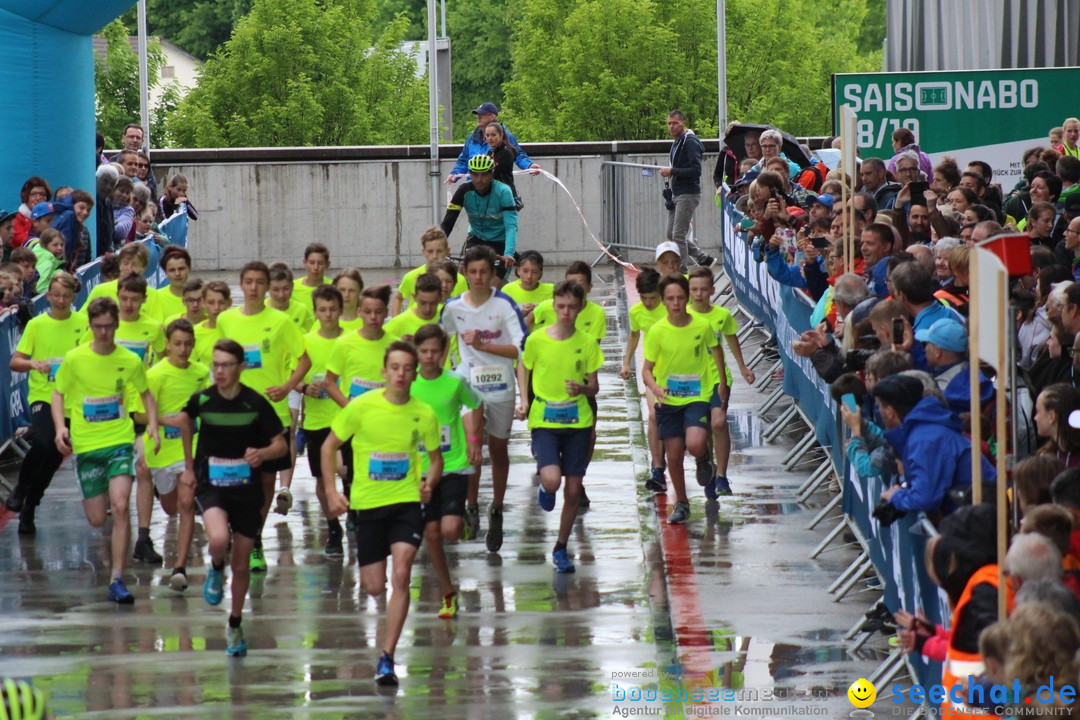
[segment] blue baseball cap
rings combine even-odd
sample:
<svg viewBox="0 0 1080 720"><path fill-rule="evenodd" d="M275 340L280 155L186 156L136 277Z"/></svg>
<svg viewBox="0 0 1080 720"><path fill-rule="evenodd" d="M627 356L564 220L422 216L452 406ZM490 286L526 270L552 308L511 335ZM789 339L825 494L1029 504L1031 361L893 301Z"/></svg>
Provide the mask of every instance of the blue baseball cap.
<svg viewBox="0 0 1080 720"><path fill-rule="evenodd" d="M497 115L499 111L496 105L490 102L486 102L472 111L475 115L486 114L492 114Z"/></svg>
<svg viewBox="0 0 1080 720"><path fill-rule="evenodd" d="M18 213L15 211L8 211L0 209L0 224L14 219Z"/></svg>
<svg viewBox="0 0 1080 720"><path fill-rule="evenodd" d="M915 332L915 338L921 342L928 343L935 345L943 350L956 353L965 353L968 349L968 335L965 326L954 319L944 318L936 321L927 329Z"/></svg>
<svg viewBox="0 0 1080 720"><path fill-rule="evenodd" d="M811 200L811 205L815 203L821 204L831 210L834 203L834 199L832 195L827 193L823 193L815 197Z"/></svg>
<svg viewBox="0 0 1080 720"><path fill-rule="evenodd" d="M48 202L40 202L34 206L31 212L31 219L36 220L51 214L55 214L55 210L52 203Z"/></svg>

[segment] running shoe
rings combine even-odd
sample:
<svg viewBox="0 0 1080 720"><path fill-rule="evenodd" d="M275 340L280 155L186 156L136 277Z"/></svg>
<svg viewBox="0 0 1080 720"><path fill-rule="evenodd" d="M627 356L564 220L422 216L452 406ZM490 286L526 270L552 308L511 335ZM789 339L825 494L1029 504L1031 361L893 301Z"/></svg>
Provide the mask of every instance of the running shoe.
<svg viewBox="0 0 1080 720"><path fill-rule="evenodd" d="M215 606L221 603L223 598L223 589L224 575L223 570L218 570L211 567L208 571L203 587L203 596L205 601L210 605Z"/></svg>
<svg viewBox="0 0 1080 720"><path fill-rule="evenodd" d="M690 516L690 506L688 502L676 502L668 518L668 524L681 524L686 522Z"/></svg>
<svg viewBox="0 0 1080 720"><path fill-rule="evenodd" d="M553 563L558 573L574 573L576 569L569 557L566 549L560 549L554 551L552 555Z"/></svg>
<svg viewBox="0 0 1080 720"><path fill-rule="evenodd" d="M188 588L188 582L185 570L179 568L175 568L170 578L169 585L174 591L183 593L182 592Z"/></svg>
<svg viewBox="0 0 1080 720"><path fill-rule="evenodd" d="M539 506L546 512L550 512L554 509L556 502L556 494L545 490L542 484L538 486L537 495L537 501Z"/></svg>
<svg viewBox="0 0 1080 720"><path fill-rule="evenodd" d="M229 626L227 630L227 646L226 650L229 657L242 657L247 655L247 644L241 627L233 627Z"/></svg>
<svg viewBox="0 0 1080 720"><path fill-rule="evenodd" d="M721 475L717 475L714 481L714 495L719 496L731 496L733 493L729 482L726 476Z"/></svg>
<svg viewBox="0 0 1080 720"><path fill-rule="evenodd" d="M266 573L268 565L265 559L263 548L260 546L255 546L252 550L249 557L249 568L252 573Z"/></svg>
<svg viewBox="0 0 1080 720"><path fill-rule="evenodd" d="M708 484L704 487L704 493L708 501L716 501L717 497L715 481Z"/></svg>
<svg viewBox="0 0 1080 720"><path fill-rule="evenodd" d="M701 457L696 458L696 479L699 486L705 487L712 484L715 475L716 467L711 457L707 453Z"/></svg>
<svg viewBox="0 0 1080 720"><path fill-rule="evenodd" d="M119 578L115 578L108 587L107 599L118 604L134 604L134 596L128 590L123 580Z"/></svg>
<svg viewBox="0 0 1080 720"><path fill-rule="evenodd" d="M277 490L275 512L281 515L287 515L293 504L293 497L289 488L282 487Z"/></svg>
<svg viewBox="0 0 1080 720"><path fill-rule="evenodd" d="M31 536L36 534L35 512L34 508L24 506L19 515L19 525L17 535Z"/></svg>
<svg viewBox="0 0 1080 720"><path fill-rule="evenodd" d="M384 652L379 659L376 667L375 682L381 686L398 686L398 679L394 671L394 664L392 659L388 654Z"/></svg>
<svg viewBox="0 0 1080 720"><path fill-rule="evenodd" d="M501 508L495 508L493 505L489 510L489 527L486 536L486 546L489 552L494 553L500 551L503 541L503 512Z"/></svg>
<svg viewBox="0 0 1080 720"><path fill-rule="evenodd" d="M656 494L662 494L666 492L666 482L664 476L664 468L653 468L651 474L650 478L646 480L645 485L647 490Z"/></svg>
<svg viewBox="0 0 1080 720"><path fill-rule="evenodd" d="M479 510L478 506L467 506L465 512L464 525L462 537L463 541L469 541L474 540L479 537L480 527Z"/></svg>
<svg viewBox="0 0 1080 720"><path fill-rule="evenodd" d="M457 616L458 608L458 593L453 591L444 595L442 599L442 604L437 617L443 619L451 619Z"/></svg>
<svg viewBox="0 0 1080 720"><path fill-rule="evenodd" d="M5 501L5 506L9 511L17 513L22 511L24 504L24 500L23 496L17 493L17 488L11 492L11 493Z"/></svg>
<svg viewBox="0 0 1080 720"><path fill-rule="evenodd" d="M162 556L155 551L151 540L148 538L144 540L137 540L134 546L133 557L135 560L154 565L161 565L163 561Z"/></svg>
<svg viewBox="0 0 1080 720"><path fill-rule="evenodd" d="M336 529L332 527L329 530L324 552L329 557L344 557L343 536L340 526Z"/></svg>
<svg viewBox="0 0 1080 720"><path fill-rule="evenodd" d="M591 502L586 493L584 487L582 487L579 499L578 506L579 510L583 510L591 508Z"/></svg>
<svg viewBox="0 0 1080 720"><path fill-rule="evenodd" d="M302 456L305 452L306 446L306 434L303 428L297 428L295 435L295 443L297 454Z"/></svg>

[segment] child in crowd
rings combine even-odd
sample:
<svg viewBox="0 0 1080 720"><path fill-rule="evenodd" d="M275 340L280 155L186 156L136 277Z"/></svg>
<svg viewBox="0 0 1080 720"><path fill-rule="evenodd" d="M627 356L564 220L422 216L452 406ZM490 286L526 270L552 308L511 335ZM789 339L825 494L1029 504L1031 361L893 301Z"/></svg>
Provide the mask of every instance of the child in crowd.
<svg viewBox="0 0 1080 720"><path fill-rule="evenodd" d="M521 253L515 271L518 279L504 286L501 290L513 299L518 305L528 325L532 327L534 310L539 303L552 298L554 284L540 282L544 269L544 259L540 252L533 250L527 250Z"/></svg>
<svg viewBox="0 0 1080 720"><path fill-rule="evenodd" d="M632 363L641 335L646 334L653 325L668 314L661 301L658 287L661 275L655 270L646 267L638 275L634 283L640 300L629 308L630 332L624 354L623 365L619 376L624 380L629 380L632 372ZM663 492L665 488L663 448L658 435L656 423L656 401L650 390L646 389L646 402L648 410L647 434L651 463L651 475L646 484L646 488L653 492Z"/></svg>
<svg viewBox="0 0 1080 720"><path fill-rule="evenodd" d="M317 242L307 245L304 251L304 258L303 265L308 274L304 277L297 279L294 284L293 298L306 306L310 306L312 292L321 285L330 284L331 280L326 277L325 273L330 263L330 252L324 244Z"/></svg>
<svg viewBox="0 0 1080 720"><path fill-rule="evenodd" d="M434 226L426 230L421 237L422 252L426 260L425 264L413 269L403 277L393 297L391 305L391 315L395 316L401 313L404 301L410 301L415 291L415 282L420 275L428 272L433 264L450 256L447 236L440 227ZM458 296L468 288L464 278L459 275L452 296Z"/></svg>

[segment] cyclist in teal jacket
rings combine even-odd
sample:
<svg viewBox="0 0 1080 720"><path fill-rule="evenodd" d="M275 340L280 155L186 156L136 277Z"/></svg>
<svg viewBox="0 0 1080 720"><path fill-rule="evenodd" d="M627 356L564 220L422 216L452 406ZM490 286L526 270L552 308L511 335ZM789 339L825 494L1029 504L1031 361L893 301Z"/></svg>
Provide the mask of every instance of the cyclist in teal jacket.
<svg viewBox="0 0 1080 720"><path fill-rule="evenodd" d="M496 264L495 281L500 287L506 275L515 262L518 216L515 200L511 188L493 178L494 162L488 155L475 155L469 161L470 181L459 187L449 202L441 227L449 238L462 208L467 213L469 226L465 249L481 244L491 247L499 258Z"/></svg>

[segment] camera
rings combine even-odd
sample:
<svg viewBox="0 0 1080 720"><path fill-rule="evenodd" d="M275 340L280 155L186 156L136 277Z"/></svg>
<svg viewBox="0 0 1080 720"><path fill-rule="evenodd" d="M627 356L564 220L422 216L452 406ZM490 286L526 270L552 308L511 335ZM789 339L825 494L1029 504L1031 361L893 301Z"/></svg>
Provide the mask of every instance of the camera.
<svg viewBox="0 0 1080 720"><path fill-rule="evenodd" d="M906 511L901 511L897 509L890 503L882 501L875 508L872 513L872 516L877 519L882 527L886 527L890 525L900 518L906 516Z"/></svg>
<svg viewBox="0 0 1080 720"><path fill-rule="evenodd" d="M668 183L666 183L662 193L664 199L664 203L667 210L671 211L675 210L675 204L673 198L673 192Z"/></svg>
<svg viewBox="0 0 1080 720"><path fill-rule="evenodd" d="M855 349L847 352L845 358L845 372L861 372L865 370L867 360L876 352L876 350L866 349Z"/></svg>

